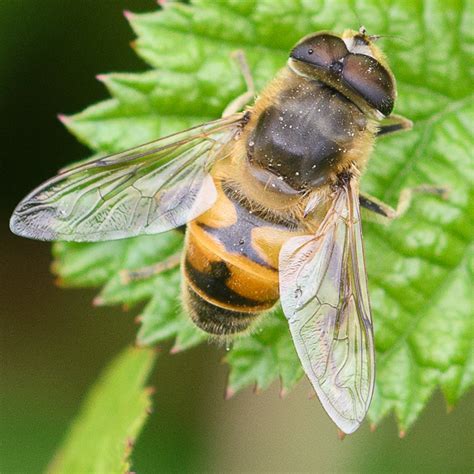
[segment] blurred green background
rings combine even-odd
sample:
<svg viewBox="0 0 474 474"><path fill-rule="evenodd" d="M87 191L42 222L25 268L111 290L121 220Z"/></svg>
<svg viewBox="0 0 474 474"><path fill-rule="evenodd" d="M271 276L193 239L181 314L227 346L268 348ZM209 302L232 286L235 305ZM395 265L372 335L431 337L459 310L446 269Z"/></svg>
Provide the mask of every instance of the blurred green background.
<svg viewBox="0 0 474 474"><path fill-rule="evenodd" d="M77 411L83 397L103 366L133 338L136 330L132 315L117 309L92 308L93 291L56 289L49 270L50 244L24 240L10 234L7 222L14 205L37 184L55 173L59 167L88 155L88 151L74 140L56 119L57 112L73 113L107 96L103 87L94 77L98 73L113 71L140 71L146 67L127 45L134 36L122 15L122 10L145 11L157 8L152 0L0 0L0 86L2 153L1 218L1 325L0 473L42 472ZM397 472L473 472L473 395L464 398L454 412L448 415L441 395L437 394L404 440L398 438L394 419L388 419L372 434L366 425L357 433L339 442L335 429L316 401L308 399L309 386L304 382L284 400L278 399L278 386L256 397L248 391L227 402L223 400L227 369L220 363L223 351L209 344L182 354L161 357L150 384L156 386L155 409L136 447L133 468L139 473L166 472Z"/></svg>

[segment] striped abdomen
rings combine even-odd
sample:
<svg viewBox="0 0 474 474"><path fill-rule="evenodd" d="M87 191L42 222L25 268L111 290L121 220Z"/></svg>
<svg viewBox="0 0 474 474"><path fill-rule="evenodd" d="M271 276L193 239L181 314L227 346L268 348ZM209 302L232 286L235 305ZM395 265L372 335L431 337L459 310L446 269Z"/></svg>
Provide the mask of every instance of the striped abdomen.
<svg viewBox="0 0 474 474"><path fill-rule="evenodd" d="M293 235L296 224L291 222L273 222L252 208L252 204L247 200L242 200L228 183L217 182L218 198L216 203L210 210L188 225L187 230L185 252L183 263L184 282L183 287L183 299L194 322L202 329L210 333L218 335L232 334L246 330L259 314L272 308L279 298L278 268L278 257L280 248L284 241Z"/></svg>

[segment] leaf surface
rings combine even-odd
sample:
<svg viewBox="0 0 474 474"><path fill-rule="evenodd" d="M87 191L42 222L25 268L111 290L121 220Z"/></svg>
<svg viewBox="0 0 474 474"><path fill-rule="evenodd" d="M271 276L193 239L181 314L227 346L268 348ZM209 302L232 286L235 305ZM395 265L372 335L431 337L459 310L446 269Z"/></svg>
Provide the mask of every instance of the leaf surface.
<svg viewBox="0 0 474 474"><path fill-rule="evenodd" d="M409 2L404 0L361 0L347 3L327 0L193 0L190 5L167 2L163 10L128 17L137 36L136 51L152 68L142 74L112 74L100 76L113 97L65 120L68 129L98 153L114 152L219 116L226 104L245 90L244 82L229 54L237 48L244 49L259 90L286 62L288 52L296 41L310 32L322 30L341 32L348 27L357 28L360 17L370 34L388 35L381 41L397 80L399 95L395 111L415 121L412 132L380 139L362 183L362 189L394 206L402 188L428 182L451 187L448 201L418 194L406 215L386 227L371 223L364 223L367 264L375 326L377 357L376 390L369 417L376 424L393 409L403 432L413 423L435 389L440 386L450 406L455 404L474 382L472 309L474 178L472 151L473 102L471 88L473 76L473 10L468 1ZM117 286L118 272L124 268L145 266L169 254L162 245L180 245L172 233L104 244L57 244L55 269L65 285L105 285L100 296L102 302L132 304L152 298L144 310L139 341L149 344L168 338L177 338L178 350L199 343L206 337L187 322L179 308L178 273L170 273L126 288ZM267 318L256 333L237 340L227 358L231 367L230 391L256 384L263 389L279 376L287 389L302 375L285 323L278 311Z"/></svg>

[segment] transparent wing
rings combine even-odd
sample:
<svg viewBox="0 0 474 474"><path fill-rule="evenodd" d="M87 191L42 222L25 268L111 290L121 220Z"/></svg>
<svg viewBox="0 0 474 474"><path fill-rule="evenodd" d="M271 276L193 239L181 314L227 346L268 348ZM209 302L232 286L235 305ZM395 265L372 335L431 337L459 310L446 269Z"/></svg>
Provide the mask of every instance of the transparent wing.
<svg viewBox="0 0 474 474"><path fill-rule="evenodd" d="M304 369L327 413L344 433L351 433L357 429L367 413L373 393L375 370L373 333L364 258L358 198L356 183L350 183L345 187L341 188L316 235L297 237L288 240L282 248L280 255L280 294L282 307L288 321L296 349Z"/></svg>
<svg viewBox="0 0 474 474"><path fill-rule="evenodd" d="M27 196L16 208L10 222L11 230L18 235L41 240L96 241L118 239L137 235L163 232L182 225L200 215L212 206L216 198L216 191L208 170L215 161L222 156L222 148L238 131L244 114L236 114L155 141L124 152L97 159L67 170L44 183Z"/></svg>

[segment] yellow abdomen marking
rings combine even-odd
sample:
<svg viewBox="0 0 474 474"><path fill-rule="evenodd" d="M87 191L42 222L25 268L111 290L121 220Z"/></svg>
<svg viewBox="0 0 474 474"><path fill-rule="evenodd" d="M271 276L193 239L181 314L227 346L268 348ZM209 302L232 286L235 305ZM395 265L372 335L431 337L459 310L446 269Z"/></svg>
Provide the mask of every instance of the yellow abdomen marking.
<svg viewBox="0 0 474 474"><path fill-rule="evenodd" d="M283 243L289 238L293 236L295 231L280 223L271 222L251 209L248 202L235 199L233 194L225 190L223 183L217 179L218 200L211 209L188 225L187 233L185 263L185 274L192 289L201 297L218 306L245 312L260 312L270 308L275 304L279 297L278 254Z"/></svg>

